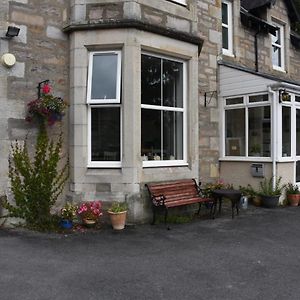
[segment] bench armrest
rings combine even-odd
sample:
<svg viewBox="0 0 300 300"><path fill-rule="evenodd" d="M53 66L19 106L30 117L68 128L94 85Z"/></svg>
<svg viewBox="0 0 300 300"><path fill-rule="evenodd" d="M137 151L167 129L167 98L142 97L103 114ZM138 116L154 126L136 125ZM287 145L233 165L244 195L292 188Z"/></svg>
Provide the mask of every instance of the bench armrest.
<svg viewBox="0 0 300 300"><path fill-rule="evenodd" d="M164 204L165 196L163 195L154 195L151 197L153 205L156 206L163 206Z"/></svg>

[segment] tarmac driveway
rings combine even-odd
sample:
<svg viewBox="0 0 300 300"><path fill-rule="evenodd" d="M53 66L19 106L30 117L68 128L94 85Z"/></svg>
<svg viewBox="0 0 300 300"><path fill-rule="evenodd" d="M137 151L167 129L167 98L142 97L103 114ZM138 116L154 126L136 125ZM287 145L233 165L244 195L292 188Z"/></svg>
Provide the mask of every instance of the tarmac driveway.
<svg viewBox="0 0 300 300"><path fill-rule="evenodd" d="M170 232L161 225L152 226L148 225L132 226L121 232L114 232L110 229L104 229L97 232L66 235L36 233L24 230L0 230L0 300L70 299L74 300L103 299L276 299L300 299L300 206L299 208L253 209L242 212L240 216L232 220L227 213L214 220L198 220L188 224L172 225Z"/></svg>

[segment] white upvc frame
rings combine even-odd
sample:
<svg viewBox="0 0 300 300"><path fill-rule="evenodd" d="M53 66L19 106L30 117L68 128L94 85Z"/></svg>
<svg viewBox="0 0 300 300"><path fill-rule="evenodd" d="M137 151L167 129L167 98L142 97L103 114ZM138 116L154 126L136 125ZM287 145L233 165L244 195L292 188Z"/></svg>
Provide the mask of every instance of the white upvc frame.
<svg viewBox="0 0 300 300"><path fill-rule="evenodd" d="M187 112L186 108L187 104L187 62L183 60L163 55L159 55L151 52L142 51L141 55L147 55L176 62L183 63L183 108L176 107L172 107L155 105L141 104L141 109L150 109L162 111L166 111L183 112L183 160L161 160L143 161L143 167L157 167L180 166L188 166L187 159Z"/></svg>
<svg viewBox="0 0 300 300"><path fill-rule="evenodd" d="M285 72L285 42L284 25L281 24L276 22L277 21L273 21L273 25L279 28L278 31L279 31L280 43L277 43L273 41L275 36L271 35L271 59L273 56L273 46L279 49L280 53L280 55L281 65L274 65L272 59L272 63L273 69Z"/></svg>
<svg viewBox="0 0 300 300"><path fill-rule="evenodd" d="M228 24L226 24L222 22L222 29L223 27L226 28L228 31L228 49L222 47L222 52L224 55L233 56L233 9L232 2L227 0L222 0L222 4L225 4L227 7L227 16ZM222 35L222 39L224 38ZM222 43L223 45L223 42Z"/></svg>
<svg viewBox="0 0 300 300"><path fill-rule="evenodd" d="M269 97L268 101L250 102L249 99L251 96L255 96L268 94L268 92L260 92L260 93L241 95L228 96L224 97L222 103L223 103L222 120L222 128L221 136L222 140L221 144L222 149L221 150L222 156L221 160L232 160L241 161L239 160L248 161L246 160L253 161L254 158L256 162L257 161L271 161L272 153L270 157L266 157L260 156L262 157L249 156L248 150L249 140L249 108L263 107L268 106L270 107L270 114L272 117L272 110L274 109ZM226 156L226 126L225 122L226 120L225 115L227 110L233 110L236 109L245 109L245 156ZM243 103L238 104L226 105L226 99L230 99L233 98L243 98ZM270 148L272 144L272 131L274 130L271 121L270 144Z"/></svg>
<svg viewBox="0 0 300 300"><path fill-rule="evenodd" d="M95 52L90 52L89 57L88 77L87 90L87 103L90 104L116 104L121 102L120 96L121 94L121 51L93 51ZM116 85L116 98L114 99L92 99L91 96L92 85L93 63L93 59L95 55L102 55L106 55L110 54L117 55L118 64L117 64Z"/></svg>
<svg viewBox="0 0 300 300"><path fill-rule="evenodd" d="M88 105L88 133L87 137L88 153L88 168L121 168L122 164L122 111L121 104L117 105ZM91 112L92 108L96 108L100 109L105 107L108 108L112 108L119 107L120 109L120 161L92 161L92 149L91 142L92 144L91 135Z"/></svg>
<svg viewBox="0 0 300 300"><path fill-rule="evenodd" d="M87 98L88 128L87 141L88 159L87 168L120 168L122 164L122 111L120 95L121 95L121 51L94 51L89 54L88 80L87 85ZM92 142L91 127L92 123L91 118L91 111L93 107L101 109L101 108L118 107L120 108L120 161L92 161L92 148L91 146ZM104 55L111 54L117 55L118 62L117 66L116 83L116 99L91 99L92 78L93 72L93 61L94 55L100 55L102 54Z"/></svg>

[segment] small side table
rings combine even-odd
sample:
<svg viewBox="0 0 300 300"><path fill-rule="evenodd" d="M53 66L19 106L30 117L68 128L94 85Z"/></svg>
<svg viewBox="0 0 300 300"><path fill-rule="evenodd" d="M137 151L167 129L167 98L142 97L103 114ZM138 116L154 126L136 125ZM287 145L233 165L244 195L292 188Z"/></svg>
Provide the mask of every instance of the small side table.
<svg viewBox="0 0 300 300"><path fill-rule="evenodd" d="M239 212L239 202L242 194L241 193L239 190L229 189L216 189L218 190L214 190L212 194L216 201L215 202L213 214L214 217L215 215L217 204L218 200L219 202L219 213L221 213L221 210L223 197L226 198L230 199L231 203L232 214L232 218L234 218L234 209L236 209L237 213L238 216Z"/></svg>

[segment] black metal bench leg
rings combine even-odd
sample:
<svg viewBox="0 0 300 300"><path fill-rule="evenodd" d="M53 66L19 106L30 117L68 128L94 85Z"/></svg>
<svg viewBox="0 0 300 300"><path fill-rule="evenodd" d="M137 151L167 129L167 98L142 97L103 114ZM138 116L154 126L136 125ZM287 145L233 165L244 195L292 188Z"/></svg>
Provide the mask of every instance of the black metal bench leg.
<svg viewBox="0 0 300 300"><path fill-rule="evenodd" d="M153 217L151 225L155 225L156 217L156 207L153 205L152 207Z"/></svg>
<svg viewBox="0 0 300 300"><path fill-rule="evenodd" d="M199 215L200 214L201 206L201 202L199 202L199 208L197 214Z"/></svg>
<svg viewBox="0 0 300 300"><path fill-rule="evenodd" d="M167 224L168 210L167 206L166 208L165 206L165 213L164 220L165 226Z"/></svg>

